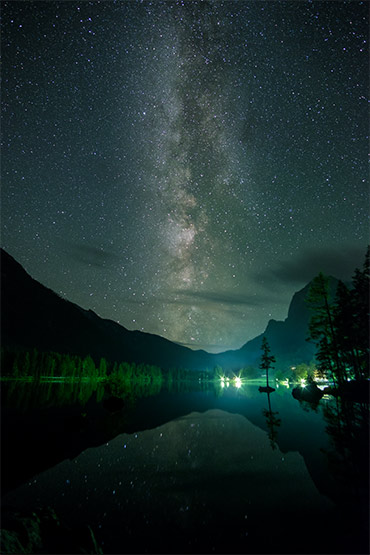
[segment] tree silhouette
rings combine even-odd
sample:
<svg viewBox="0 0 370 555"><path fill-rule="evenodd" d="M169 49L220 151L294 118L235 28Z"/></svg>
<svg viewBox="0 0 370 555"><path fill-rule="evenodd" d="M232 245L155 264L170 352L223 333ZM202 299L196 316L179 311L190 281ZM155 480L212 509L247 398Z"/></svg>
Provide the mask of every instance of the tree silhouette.
<svg viewBox="0 0 370 555"><path fill-rule="evenodd" d="M339 355L346 370L346 378L347 376L347 371L351 368L356 379L360 379L360 360L359 351L357 346L356 321L354 314L355 309L354 302L354 295L342 281L338 281L333 313L334 319L334 327L336 335Z"/></svg>
<svg viewBox="0 0 370 555"><path fill-rule="evenodd" d="M261 361L259 365L259 369L260 368L266 372L266 384L267 388L270 388L269 384L268 375L269 371L273 366L276 361L275 357L272 355L270 355L271 350L267 341L266 337L264 336L262 340L261 351L262 349Z"/></svg>
<svg viewBox="0 0 370 555"><path fill-rule="evenodd" d="M359 361L360 367L360 371L365 377L369 377L369 316L370 273L370 248L368 246L362 271L356 268L352 281L353 285L353 328L356 339L356 343L358 350Z"/></svg>
<svg viewBox="0 0 370 555"><path fill-rule="evenodd" d="M370 257L368 248L362 270L356 268L352 282L352 289L341 281L338 282L335 298L331 300L329 292L329 278L321 273L316 276L312 282L306 301L312 314L309 325L309 340L313 341L317 346L316 358L318 362L318 370L322 373L331 375L335 383L341 386L349 379L363 380L369 377L369 296L370 280L369 263Z"/></svg>
<svg viewBox="0 0 370 555"><path fill-rule="evenodd" d="M339 357L338 349L334 327L333 314L333 309L329 297L329 278L321 272L312 280L308 294L306 298L306 302L312 314L309 324L309 335L308 340L312 340L318 347L317 356L320 370L329 374L340 382L344 381L343 369Z"/></svg>

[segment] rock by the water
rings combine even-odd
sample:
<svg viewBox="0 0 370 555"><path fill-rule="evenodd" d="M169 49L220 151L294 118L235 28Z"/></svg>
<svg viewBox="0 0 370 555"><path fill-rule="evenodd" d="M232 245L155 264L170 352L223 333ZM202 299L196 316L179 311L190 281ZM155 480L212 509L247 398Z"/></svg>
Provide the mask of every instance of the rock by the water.
<svg viewBox="0 0 370 555"><path fill-rule="evenodd" d="M324 394L322 390L318 388L315 383L310 383L304 387L299 387L293 388L292 393L293 397L298 400L302 400L310 402L316 402L320 400Z"/></svg>
<svg viewBox="0 0 370 555"><path fill-rule="evenodd" d="M260 392L263 392L270 393L275 391L275 389L269 386L265 386L265 387L260 386L259 389Z"/></svg>

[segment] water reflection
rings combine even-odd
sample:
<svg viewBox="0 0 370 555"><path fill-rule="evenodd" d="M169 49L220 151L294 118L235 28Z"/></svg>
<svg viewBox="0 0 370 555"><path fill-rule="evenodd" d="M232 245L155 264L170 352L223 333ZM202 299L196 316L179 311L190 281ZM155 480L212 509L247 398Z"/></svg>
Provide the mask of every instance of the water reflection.
<svg viewBox="0 0 370 555"><path fill-rule="evenodd" d="M330 519L334 506L319 494L308 472L302 456L297 453L283 453L278 449L272 451L265 433L240 415L212 409L202 414L192 413L154 429L132 434L122 434L99 448L88 449L72 461L65 461L9 494L5 499L7 503L30 510L38 503L52 506L68 523L81 524L88 522L94 531L98 542L106 553L129 552L260 552L274 553L286 546L286 526L298 525L292 515L292 507L303 523L313 514L318 518ZM264 533L267 520L269 534ZM312 548L312 537L307 544Z"/></svg>
<svg viewBox="0 0 370 555"><path fill-rule="evenodd" d="M277 411L273 412L271 407L270 392L266 392L267 397L268 401L268 409L263 409L263 415L265 416L268 429L268 435L270 442L270 444L273 450L277 447L276 441L277 437L277 429L281 424L281 419L276 417L279 413Z"/></svg>
<svg viewBox="0 0 370 555"><path fill-rule="evenodd" d="M26 412L35 408L61 407L78 403L84 406L95 393L98 403L104 398L105 389L104 384L96 381L76 382L61 380L59 382L53 381L42 381L44 382L33 381L28 383L13 381L6 382L1 384L2 406L6 408L11 408L21 412Z"/></svg>
<svg viewBox="0 0 370 555"><path fill-rule="evenodd" d="M351 512L354 525L362 524L368 527L369 516L369 406L364 403L346 401L339 398L334 402L323 405L323 415L327 425L326 430L330 439L329 447L325 450L328 460L330 472L335 478L338 485L335 497L337 503Z"/></svg>
<svg viewBox="0 0 370 555"><path fill-rule="evenodd" d="M123 382L100 382L95 380L75 382L61 380L60 382L52 381L22 383L14 381L6 384L2 384L2 401L5 406L13 408L23 412L26 412L34 408L62 407L78 403L84 407L93 396L99 402L108 397L112 396L124 399L126 403L133 403L140 398L158 394L161 390L161 383L155 383L145 384L138 382L131 383Z"/></svg>
<svg viewBox="0 0 370 555"><path fill-rule="evenodd" d="M145 397L140 396L140 388L118 391L96 384L27 384L23 387L2 387L3 411L3 494L9 492L4 502L31 509L32 502L44 507L55 501L59 510L68 518L85 519L104 542L114 552L179 551L169 536L177 534L183 550L190 552L238 552L248 550L253 553L304 552L368 552L368 405L342 402L333 398L323 399L312 409L311 404L298 402L284 386L272 394L260 394L257 385L241 381L240 387L222 387L219 381L205 390L205 384L198 384L196 390L188 392L195 384L176 384L176 388L186 390L176 394L146 388ZM309 542L302 547L301 529L304 522L318 522L318 515L328 531L322 540L310 529ZM335 502L339 512L328 502L329 498ZM122 549L122 532L126 537ZM27 484L16 488L27 479ZM334 538L331 529L337 530Z"/></svg>

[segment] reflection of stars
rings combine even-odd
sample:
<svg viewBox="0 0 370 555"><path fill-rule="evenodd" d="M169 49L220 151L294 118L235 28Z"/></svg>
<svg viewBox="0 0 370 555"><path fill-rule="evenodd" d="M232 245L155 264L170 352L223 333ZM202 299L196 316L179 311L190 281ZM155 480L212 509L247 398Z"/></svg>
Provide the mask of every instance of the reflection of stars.
<svg viewBox="0 0 370 555"><path fill-rule="evenodd" d="M220 539L224 532L221 525L225 520L225 508L234 537L242 540L235 545L235 552L243 552L245 499L251 499L251 507L258 507L261 496L272 495L273 507L281 505L280 490L274 487L277 475L288 496L287 517L292 503L297 503L296 486L292 476L299 477L302 494L298 500L300 513L307 511L307 507L323 507L323 501L310 478L303 457L295 452L283 456L279 449L272 450L266 432L256 427L242 415L229 413L218 409L223 403L205 396L196 403L202 402L201 412L181 416L185 401L181 405L178 418L159 427L142 431L139 435L122 434L102 446L86 449L73 461L68 459L43 472L31 483L19 487L7 494L7 503L23 510L34 510L35 499L42 499L44 506L53 505L59 517L70 526L81 527L88 522L106 553L116 553L122 543L122 530L140 548L140 552L160 552L159 545L154 543L158 538L163 549L163 537L169 529L181 532L188 530L189 552L211 552L213 541L203 550L195 550L193 541L211 528L220 531ZM168 552L174 552L178 536L169 534ZM229 476L234 477L226 490L219 490L218 485ZM204 527L204 514L210 515L209 526ZM326 503L323 509L332 511L331 503ZM234 397L226 396L227 407ZM190 513L191 519L184 520L184 513ZM247 403L252 411L257 411L253 404ZM258 479L262 471L264 478L263 483ZM210 451L218 456L209 457ZM207 487L199 488L199 482ZM162 413L157 419L164 419Z"/></svg>

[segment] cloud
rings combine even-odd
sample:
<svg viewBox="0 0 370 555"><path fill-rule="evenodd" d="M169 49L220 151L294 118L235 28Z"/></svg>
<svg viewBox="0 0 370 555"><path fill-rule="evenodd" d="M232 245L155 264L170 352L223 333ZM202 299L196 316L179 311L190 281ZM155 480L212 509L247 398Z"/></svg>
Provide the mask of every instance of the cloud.
<svg viewBox="0 0 370 555"><path fill-rule="evenodd" d="M275 305L279 303L274 296L264 294L260 295L237 293L228 293L205 291L204 292L187 290L178 290L170 292L168 297L160 296L147 296L145 300L148 304L175 305L182 307L200 307L208 311L218 311L222 310L223 313L231 313L234 315L240 315L240 309L259 307L264 307L270 299ZM142 305L143 299L125 299L126 304ZM282 299L281 304L286 305L285 301Z"/></svg>
<svg viewBox="0 0 370 555"><path fill-rule="evenodd" d="M179 298L178 302L182 304L219 304L237 306L263 306L266 302L266 297L260 297L254 294L233 293L229 293L206 291L203 292L199 291L183 291L179 290L174 292Z"/></svg>
<svg viewBox="0 0 370 555"><path fill-rule="evenodd" d="M97 268L107 268L116 264L119 259L117 255L104 249L79 243L69 243L67 246L68 253L72 259L83 265L96 267Z"/></svg>
<svg viewBox="0 0 370 555"><path fill-rule="evenodd" d="M202 350L207 352L211 354L216 354L221 352L225 352L226 350L230 350L230 345L228 344L222 345L224 344L210 344L190 342L184 342L174 341L176 344L190 348L193 350Z"/></svg>
<svg viewBox="0 0 370 555"><path fill-rule="evenodd" d="M306 249L294 258L289 260L283 260L276 265L267 272L262 277L260 273L254 275L256 281L264 283L269 286L274 282L281 282L293 284L306 284L314 278L320 271L327 275L331 275L340 279L349 280L352 276L356 267L362 267L365 256L365 248L344 244L342 248L326 248Z"/></svg>

